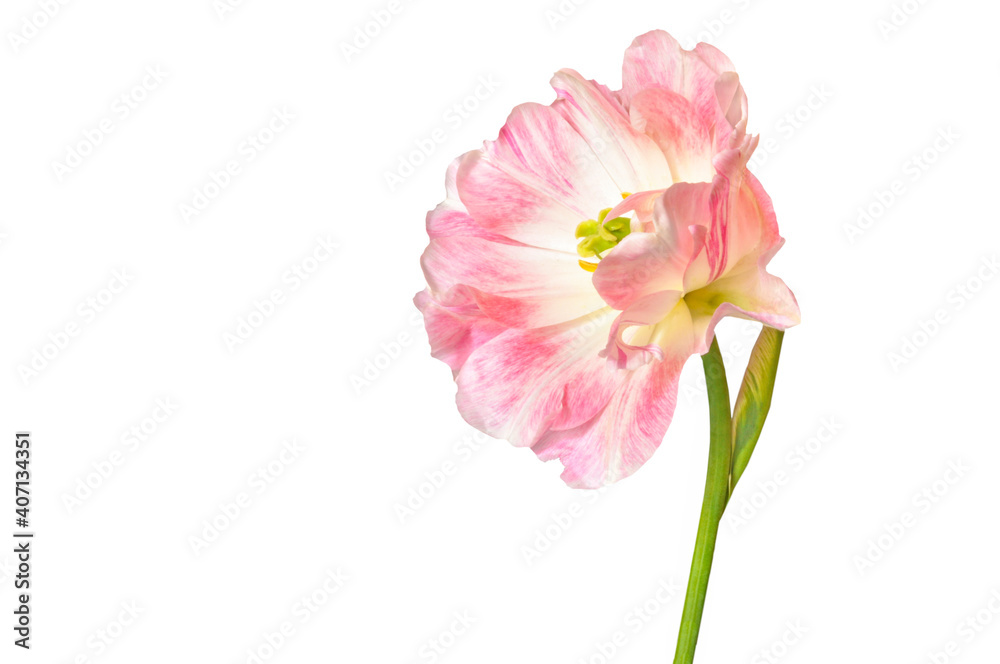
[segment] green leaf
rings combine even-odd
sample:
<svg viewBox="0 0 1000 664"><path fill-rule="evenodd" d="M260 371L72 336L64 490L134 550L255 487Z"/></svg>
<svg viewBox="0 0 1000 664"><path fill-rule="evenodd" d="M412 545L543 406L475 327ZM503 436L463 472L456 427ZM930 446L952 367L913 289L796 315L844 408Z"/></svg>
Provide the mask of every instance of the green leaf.
<svg viewBox="0 0 1000 664"><path fill-rule="evenodd" d="M730 496L747 465L761 433L770 408L784 331L764 326L752 351L746 372L735 403L732 424L733 453L730 486Z"/></svg>

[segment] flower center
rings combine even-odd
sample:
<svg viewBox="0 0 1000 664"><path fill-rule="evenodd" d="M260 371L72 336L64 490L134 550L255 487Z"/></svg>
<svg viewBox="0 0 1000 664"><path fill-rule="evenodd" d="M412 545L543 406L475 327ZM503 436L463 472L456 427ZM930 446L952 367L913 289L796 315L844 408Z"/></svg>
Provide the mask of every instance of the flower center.
<svg viewBox="0 0 1000 664"><path fill-rule="evenodd" d="M604 254L613 248L631 232L631 220L627 217L618 217L606 219L612 208L606 208L600 211L597 219L589 219L580 223L576 228L575 237L580 239L577 248L578 254L583 258L596 257L598 262L594 262L582 260L578 261L581 268L589 272L594 272ZM632 194L622 193L622 199L626 198Z"/></svg>

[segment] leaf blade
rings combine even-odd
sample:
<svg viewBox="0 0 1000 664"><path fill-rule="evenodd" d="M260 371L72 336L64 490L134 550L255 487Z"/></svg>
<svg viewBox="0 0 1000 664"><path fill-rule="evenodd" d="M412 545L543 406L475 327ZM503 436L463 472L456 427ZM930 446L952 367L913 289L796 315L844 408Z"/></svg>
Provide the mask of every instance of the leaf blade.
<svg viewBox="0 0 1000 664"><path fill-rule="evenodd" d="M731 494L747 466L763 428L771 403L784 331L764 326L754 346L734 407L732 423L733 450L730 489Z"/></svg>

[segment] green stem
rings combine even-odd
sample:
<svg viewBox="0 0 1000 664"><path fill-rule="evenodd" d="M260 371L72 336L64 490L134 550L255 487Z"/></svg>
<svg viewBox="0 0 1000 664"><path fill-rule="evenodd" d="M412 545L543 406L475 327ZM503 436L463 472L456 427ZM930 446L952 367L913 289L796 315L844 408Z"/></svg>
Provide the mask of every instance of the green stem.
<svg viewBox="0 0 1000 664"><path fill-rule="evenodd" d="M691 664L694 658L719 526L728 499L730 472L732 456L732 430L729 393L723 360L717 342L713 340L709 352L702 356L706 379L710 413L710 444L708 468L705 492L675 657L674 664Z"/></svg>

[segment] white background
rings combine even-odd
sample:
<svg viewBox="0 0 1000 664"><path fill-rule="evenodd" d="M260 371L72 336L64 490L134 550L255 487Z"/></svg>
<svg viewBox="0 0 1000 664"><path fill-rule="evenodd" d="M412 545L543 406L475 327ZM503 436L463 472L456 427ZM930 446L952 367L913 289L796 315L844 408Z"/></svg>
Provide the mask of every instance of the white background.
<svg viewBox="0 0 1000 664"><path fill-rule="evenodd" d="M770 267L797 293L804 323L786 335L774 406L759 446L723 523L699 648L700 662L754 662L762 649L787 662L994 662L1000 647L1000 618L987 607L1000 582L996 508L997 278L985 264L1000 248L996 211L997 4L910 1L890 33L891 2L614 2L484 3L438 0L404 1L386 26L348 58L344 48L387 3L246 2L221 16L211 0L159 3L100 0L67 3L44 22L33 0L9 0L2 11L0 285L0 433L10 441L19 428L34 432L33 650L12 647L12 544L0 556L3 662L245 662L253 648L273 662L599 662L619 631L612 662L670 662L683 598L656 591L662 582L686 583L707 458L707 411L697 357L685 369L676 417L659 452L634 476L599 494L570 490L530 452L476 436L455 411L450 370L432 358L410 299L423 285L418 258L426 242L423 214L444 196L443 172L453 157L494 137L514 104L554 99L548 77L567 66L617 89L623 52L636 35L662 27L690 46L700 37L721 47L736 64L750 101L751 129L763 137L754 169L773 198L787 243ZM756 332L737 322L719 328L735 388ZM13 528L13 445L3 445L1 531L6 542ZM276 288L285 297L241 345L225 340ZM112 130L61 180L53 169L107 118ZM241 170L187 221L181 211L233 159ZM385 180L438 128L445 139L396 187ZM262 150L244 143L269 125L275 109L295 116ZM317 592L326 602L302 622L301 597ZM273 653L265 642L287 620L295 629ZM213 519L223 527L206 549L192 546ZM332 257L312 262L320 237L339 244ZM123 629L116 625L124 601L142 612ZM323 578L338 571L349 579L327 598ZM177 406L164 422L152 422L158 398ZM474 623L455 639L447 634L463 611ZM941 310L947 320L924 336L920 325ZM104 293L116 270L125 270L128 286ZM807 631L790 646L780 643L796 621ZM236 518L221 514L242 492L248 497ZM855 234L860 207L878 216ZM957 630L978 612L985 628ZM953 640L960 654L930 660ZM280 461L283 440L303 448ZM920 345L899 363L905 338ZM909 525L877 541L909 512ZM961 477L947 474L950 462L967 466ZM455 103L475 109L456 122ZM98 650L101 631L117 638ZM312 268L304 282L286 275Z"/></svg>

